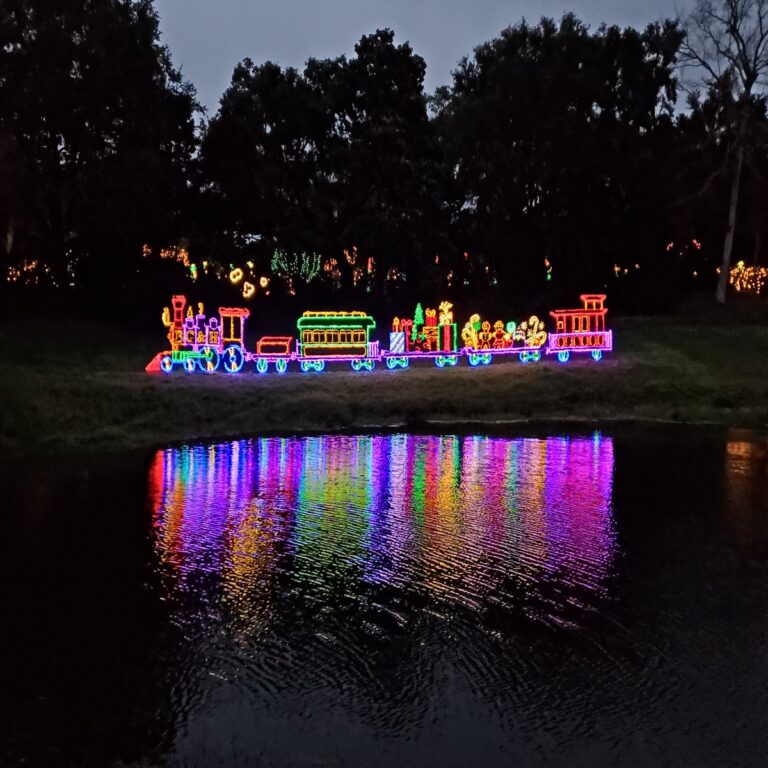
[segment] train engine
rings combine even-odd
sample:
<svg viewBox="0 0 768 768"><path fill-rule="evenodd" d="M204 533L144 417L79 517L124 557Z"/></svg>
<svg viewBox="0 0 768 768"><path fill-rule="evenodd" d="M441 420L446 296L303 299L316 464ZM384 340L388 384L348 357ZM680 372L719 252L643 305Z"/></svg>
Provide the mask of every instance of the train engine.
<svg viewBox="0 0 768 768"><path fill-rule="evenodd" d="M172 310L167 307L163 310L162 320L168 331L170 349L156 355L146 367L147 372L171 373L175 366L180 366L190 374L198 368L207 373L213 373L221 365L227 373L236 373L241 370L246 358L243 342L244 324L249 315L249 309L220 307L218 316L206 318L202 303L198 304L196 313L183 295L174 295L172 299Z"/></svg>

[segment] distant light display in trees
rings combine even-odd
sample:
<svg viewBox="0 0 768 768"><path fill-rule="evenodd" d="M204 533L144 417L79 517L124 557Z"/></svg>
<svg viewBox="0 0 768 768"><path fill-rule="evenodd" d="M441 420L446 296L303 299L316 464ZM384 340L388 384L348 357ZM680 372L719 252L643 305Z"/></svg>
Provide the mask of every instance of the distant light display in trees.
<svg viewBox="0 0 768 768"><path fill-rule="evenodd" d="M729 283L734 287L737 292L759 295L768 280L768 268L760 266L746 266L744 261L740 260L730 271L729 278Z"/></svg>
<svg viewBox="0 0 768 768"><path fill-rule="evenodd" d="M306 283L310 283L321 271L321 259L320 254L304 252L289 252L277 248L273 253L271 264L272 271L276 274L290 280L299 279Z"/></svg>

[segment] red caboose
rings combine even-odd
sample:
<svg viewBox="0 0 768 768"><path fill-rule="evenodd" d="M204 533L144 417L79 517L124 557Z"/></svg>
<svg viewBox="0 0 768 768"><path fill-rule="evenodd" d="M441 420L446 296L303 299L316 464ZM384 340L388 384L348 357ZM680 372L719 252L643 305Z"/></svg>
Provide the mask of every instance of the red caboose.
<svg viewBox="0 0 768 768"><path fill-rule="evenodd" d="M555 322L555 331L549 334L547 354L557 354L560 362L567 362L571 352L591 353L594 360L600 360L603 352L612 350L612 332L605 327L605 318L607 310L604 306L606 294L582 294L580 298L584 307L580 309L554 310L549 313Z"/></svg>

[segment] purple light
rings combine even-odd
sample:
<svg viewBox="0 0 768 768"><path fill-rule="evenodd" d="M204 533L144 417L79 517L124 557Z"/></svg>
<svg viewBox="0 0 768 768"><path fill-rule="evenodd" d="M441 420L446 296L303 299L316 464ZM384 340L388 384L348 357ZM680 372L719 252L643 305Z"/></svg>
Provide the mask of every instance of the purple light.
<svg viewBox="0 0 768 768"><path fill-rule="evenodd" d="M611 440L597 434L591 438L504 439L475 436L399 436L328 436L305 438L266 438L208 446L171 448L158 452L150 474L150 498L154 512L155 544L172 600L188 593L213 592L206 599L232 606L242 627L267 626L281 588L328 601L341 584L354 595L363 583L428 593L435 599L478 609L503 583L518 582L524 594L542 588L543 573L566 594L574 589L601 594L612 563L615 541L611 512L613 449Z"/></svg>

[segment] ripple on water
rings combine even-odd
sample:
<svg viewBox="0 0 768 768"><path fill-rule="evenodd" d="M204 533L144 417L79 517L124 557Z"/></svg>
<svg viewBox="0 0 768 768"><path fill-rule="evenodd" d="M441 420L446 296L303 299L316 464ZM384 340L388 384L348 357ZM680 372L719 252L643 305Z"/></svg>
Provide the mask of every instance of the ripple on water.
<svg viewBox="0 0 768 768"><path fill-rule="evenodd" d="M480 626L491 643L521 643L540 630L589 633L590 614L600 610L612 572L615 542L611 505L613 450L610 438L511 439L395 435L358 437L274 438L158 451L151 473L155 539L165 589L187 638L204 647L216 636L225 680L236 679L257 697L273 698L292 685L309 692L327 689L368 700L377 719L387 720L374 702L388 702L387 712L403 711L404 702L428 698L429 680L447 644L469 642ZM498 664L496 653L475 653L462 662L468 675L493 698L510 689L527 695L524 653ZM185 686L194 689L201 681L192 661ZM186 713L191 701L184 685L177 704ZM400 708L391 706L393 689L399 692Z"/></svg>
<svg viewBox="0 0 768 768"><path fill-rule="evenodd" d="M596 434L590 437L541 439L406 435L259 439L209 446L172 448L157 453L150 476L157 567L188 655L175 691L180 714L202 706L200 689L230 685L230 696L261 712L288 709L299 718L316 716L318 710L355 712L355 722L406 740L419 740L422 729L445 714L446 702L465 701L463 692L487 706L498 732L528 739L542 749L542 737L585 739L614 755L622 746L615 734L629 727L648 734L659 728L658 710L680 706L679 696L696 697L696 681L681 675L674 612L662 593L647 614L625 615L611 590L620 561L613 502L614 448L612 439ZM708 647L728 632L722 616L704 616L695 636L712 634ZM476 724L478 734L492 725Z"/></svg>

